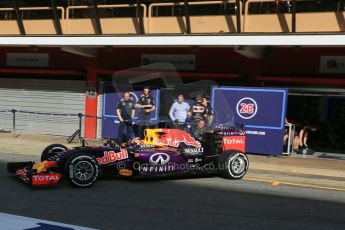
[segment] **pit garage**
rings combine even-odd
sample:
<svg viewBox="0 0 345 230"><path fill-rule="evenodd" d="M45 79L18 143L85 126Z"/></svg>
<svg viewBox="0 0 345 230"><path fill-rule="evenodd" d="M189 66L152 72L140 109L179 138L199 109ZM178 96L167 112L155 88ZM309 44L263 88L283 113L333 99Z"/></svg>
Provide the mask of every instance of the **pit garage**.
<svg viewBox="0 0 345 230"><path fill-rule="evenodd" d="M161 109L159 113L160 119L167 119L167 111L177 92L185 93L190 100L197 94L211 95L211 85L228 86L279 88L288 89L287 118L292 122L301 126L307 123L317 124L321 131L309 140L319 145L320 151L342 151L342 144L334 145L330 138L340 142L342 137L338 130L334 130L341 114L339 110L344 100L342 88L345 84L342 74L345 72L342 66L344 62L342 45L339 35L323 37L313 35L283 36L217 36L212 38L205 36L193 36L182 40L179 35L173 38L165 36L126 37L88 37L65 37L53 38L23 37L10 40L2 38L0 71L1 83L1 110L6 112L1 113L0 129L11 131L13 127L13 118L12 109L19 110L16 114L16 132L21 133L42 133L68 136L78 129L78 112L83 114L82 135L88 138L104 138L102 130L104 110L105 84L112 84L115 76L118 83L127 78L131 70L144 69L152 65L156 67L155 72L163 72L160 77L152 78L139 74L133 84L139 86L148 85L161 88ZM178 76L179 83L196 90L177 89L169 80ZM167 63L174 68L174 76L168 71L159 63ZM330 128L334 134L329 137L319 133L329 133ZM311 40L316 42L308 46L305 44ZM289 38L294 38L294 44L289 43ZM18 44L30 44L24 48ZM328 45L338 45L338 47L332 47Z"/></svg>

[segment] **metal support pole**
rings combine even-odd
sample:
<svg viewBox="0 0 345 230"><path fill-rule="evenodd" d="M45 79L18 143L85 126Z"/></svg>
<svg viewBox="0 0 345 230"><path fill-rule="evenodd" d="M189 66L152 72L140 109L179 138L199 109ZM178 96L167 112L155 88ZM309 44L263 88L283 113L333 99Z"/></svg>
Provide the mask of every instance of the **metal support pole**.
<svg viewBox="0 0 345 230"><path fill-rule="evenodd" d="M288 137L287 150L287 154L290 155L291 153L291 145L293 140L291 140L292 129L292 125L288 125Z"/></svg>
<svg viewBox="0 0 345 230"><path fill-rule="evenodd" d="M11 110L13 119L12 130L13 136L15 139L16 135L16 112L18 112L14 109Z"/></svg>
<svg viewBox="0 0 345 230"><path fill-rule="evenodd" d="M293 124L286 124L285 127L286 130L287 128L287 133L288 137L287 142L287 147L286 152L282 152L284 153L282 154L291 155L294 145L294 139L295 129L295 125Z"/></svg>
<svg viewBox="0 0 345 230"><path fill-rule="evenodd" d="M241 33L241 13L242 13L240 9L240 0L236 0L236 17L237 29L237 33Z"/></svg>
<svg viewBox="0 0 345 230"><path fill-rule="evenodd" d="M92 19L91 17L92 22L95 32L97 35L101 35L102 33L102 31L99 15L97 3L97 0L92 0Z"/></svg>
<svg viewBox="0 0 345 230"><path fill-rule="evenodd" d="M295 33L296 31L296 0L292 0L292 32Z"/></svg>
<svg viewBox="0 0 345 230"><path fill-rule="evenodd" d="M83 114L82 113L78 113L79 121L79 133L78 134L79 142L81 142L81 134L82 124L82 120Z"/></svg>
<svg viewBox="0 0 345 230"><path fill-rule="evenodd" d="M191 34L191 30L190 17L189 7L188 0L184 0L184 9L185 13L186 25L186 32L187 34Z"/></svg>
<svg viewBox="0 0 345 230"><path fill-rule="evenodd" d="M56 34L61 35L62 35L62 30L61 26L60 19L58 12L57 7L55 0L51 0L51 5L53 13L54 20L53 18L54 25L56 32Z"/></svg>
<svg viewBox="0 0 345 230"><path fill-rule="evenodd" d="M25 35L26 34L22 19L21 15L20 14L19 8L16 0L12 0L12 6L15 11L15 12L17 23L19 30L19 31L21 35Z"/></svg>
<svg viewBox="0 0 345 230"><path fill-rule="evenodd" d="M136 10L137 16L139 19L139 24L140 34L145 34L145 30L144 25L143 15L141 9L141 0L137 0L136 5Z"/></svg>

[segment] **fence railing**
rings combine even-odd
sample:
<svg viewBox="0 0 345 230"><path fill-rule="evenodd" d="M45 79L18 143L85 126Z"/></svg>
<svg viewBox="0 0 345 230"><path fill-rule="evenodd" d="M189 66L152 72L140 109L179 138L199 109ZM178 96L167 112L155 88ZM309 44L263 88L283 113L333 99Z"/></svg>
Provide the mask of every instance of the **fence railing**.
<svg viewBox="0 0 345 230"><path fill-rule="evenodd" d="M182 34L187 33L188 26L187 21L187 16L189 16L190 21L190 29L191 33L234 33L238 31L238 28L236 15L236 11L242 12L242 2L237 10L235 0L230 1L215 1L193 2L189 2L189 15L185 11L183 2L175 3L154 3L149 5L148 16L148 25L147 32L151 34L156 34L173 33L177 34L182 33ZM219 7L219 14L207 14L207 7L213 7L215 6ZM164 14L159 13L165 10ZM240 14L240 18L242 18L242 14Z"/></svg>
<svg viewBox="0 0 345 230"><path fill-rule="evenodd" d="M56 28L54 24L54 20L52 18L52 7L19 7L19 16L22 22L25 29L25 33L30 35L41 34L52 35L56 34ZM0 14L3 14L3 18L4 20L0 20L0 35L19 35L21 34L17 19L16 20L15 12L16 12L14 8L0 8ZM62 25L65 18L65 9L62 7L57 7L57 11L59 12L60 22Z"/></svg>
<svg viewBox="0 0 345 230"><path fill-rule="evenodd" d="M137 10L137 6L132 4L124 4L120 5L98 5L98 14L102 30L102 34L140 34L140 23ZM66 8L66 19L64 23L64 34L95 34L95 30L94 25L93 18L90 12L92 8L87 6L71 6ZM140 14L143 15L144 21L144 27L147 27L147 16L146 18L147 11L147 6L141 3L140 8L141 11ZM123 13L120 11L125 11Z"/></svg>
<svg viewBox="0 0 345 230"><path fill-rule="evenodd" d="M21 7L17 10L13 8L0 8L0 35L19 35L24 28L25 34L43 34L47 35L60 34L156 34L170 34L199 33L207 34L240 32L245 33L276 33L299 32L345 32L345 4L339 1L338 5L324 11L317 10L313 11L308 8L313 6L314 1L295 1L285 0L281 1L269 0L249 0L242 6L242 1L234 0L227 1L208 1L190 2L185 6L184 2L172 3L153 3L148 5L124 4L112 5L82 6L57 7L57 17L53 14L55 7ZM55 25L60 22L62 33L58 31L60 27ZM100 29L96 28L98 21ZM296 9L303 2L303 6ZM303 10L304 4L307 9Z"/></svg>
<svg viewBox="0 0 345 230"><path fill-rule="evenodd" d="M267 0L248 0L245 5L244 21L243 28L243 32L252 32L259 33L263 32L270 33L304 32L340 32L345 31L345 12L343 7L342 11L338 6L335 11L315 12L310 12L307 10L299 10L294 13L294 6L290 0L277 1ZM258 10L259 13L254 13L250 11L252 5L257 4L264 4L267 3L272 3L273 9L268 8L264 9ZM315 4L312 0L309 4ZM295 19L295 25L293 24ZM297 1L296 5L298 5Z"/></svg>
<svg viewBox="0 0 345 230"><path fill-rule="evenodd" d="M83 136L83 131L85 119L110 120L115 123L119 124L120 122L117 117L101 116L91 116L80 113L74 113L44 112L10 109L2 109L0 112L0 132L11 132L14 137L22 133L32 133L56 135L68 136L67 142L70 142L77 138L77 139L81 140ZM162 128L173 127L184 127L189 129L193 126L197 124L195 121L188 121L181 123L177 123L171 120L161 120L152 120L150 123L152 127L158 127ZM212 127L216 128L228 126L237 126L231 122L227 123L212 122ZM142 122L139 119L134 119L129 122L133 125L139 126ZM35 122L43 123L44 128L35 128ZM62 135L57 129L66 129ZM68 126L64 126L62 122L64 120ZM6 121L6 125L4 125L4 121ZM242 125L238 124L237 125L242 127Z"/></svg>
<svg viewBox="0 0 345 230"><path fill-rule="evenodd" d="M14 138L19 133L35 133L56 135L69 136L71 140L77 137L81 139L83 131L83 127L84 121L83 122L84 115L80 113L76 114L75 113L43 112L22 110L12 109L4 110L0 110L0 130L3 132L11 132Z"/></svg>

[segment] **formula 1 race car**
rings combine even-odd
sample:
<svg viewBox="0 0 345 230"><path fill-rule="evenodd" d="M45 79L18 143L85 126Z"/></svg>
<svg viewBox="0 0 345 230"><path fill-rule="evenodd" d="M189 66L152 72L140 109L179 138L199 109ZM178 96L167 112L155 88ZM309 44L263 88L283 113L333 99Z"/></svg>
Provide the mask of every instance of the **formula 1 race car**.
<svg viewBox="0 0 345 230"><path fill-rule="evenodd" d="M216 173L222 177L230 179L240 179L247 173L249 162L245 153L245 132L241 127L225 126L218 126L211 131L203 134L199 139L193 137L187 132L181 129L160 128L144 130L144 139L134 138L124 145L118 145L110 141L102 146L82 146L69 149L59 144L53 144L43 150L40 163L28 162L15 162L7 164L7 171L15 175L25 182L32 185L43 185L59 183L63 178L72 184L79 187L87 187L93 185L97 179L106 175L128 177L148 177L186 175Z"/></svg>

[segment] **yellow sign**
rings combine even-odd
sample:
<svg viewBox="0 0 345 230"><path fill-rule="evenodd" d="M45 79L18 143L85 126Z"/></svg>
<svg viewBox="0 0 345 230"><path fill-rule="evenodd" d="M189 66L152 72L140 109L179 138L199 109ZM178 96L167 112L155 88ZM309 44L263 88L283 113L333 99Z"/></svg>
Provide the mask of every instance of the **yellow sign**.
<svg viewBox="0 0 345 230"><path fill-rule="evenodd" d="M125 176L132 176L133 172L132 170L126 169L121 169L119 172L120 175Z"/></svg>

